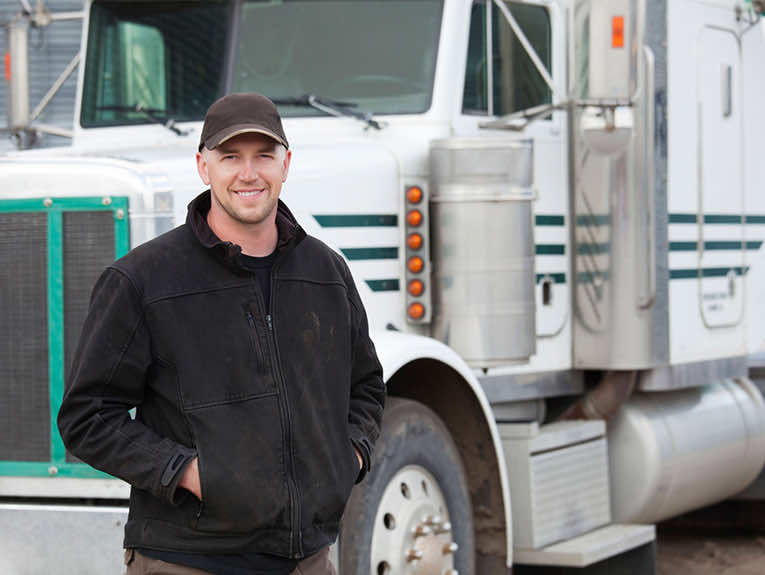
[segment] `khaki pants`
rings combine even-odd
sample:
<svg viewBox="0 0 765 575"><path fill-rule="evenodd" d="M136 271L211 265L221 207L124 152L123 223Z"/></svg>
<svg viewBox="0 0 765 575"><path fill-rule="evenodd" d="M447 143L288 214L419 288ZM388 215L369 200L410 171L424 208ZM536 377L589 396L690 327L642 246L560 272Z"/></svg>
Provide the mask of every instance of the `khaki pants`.
<svg viewBox="0 0 765 575"><path fill-rule="evenodd" d="M210 575L207 571L166 562L146 557L132 549L126 549L125 554L125 563L127 567L127 575ZM327 547L310 557L301 561L291 575L336 575L336 571L329 558L329 548Z"/></svg>

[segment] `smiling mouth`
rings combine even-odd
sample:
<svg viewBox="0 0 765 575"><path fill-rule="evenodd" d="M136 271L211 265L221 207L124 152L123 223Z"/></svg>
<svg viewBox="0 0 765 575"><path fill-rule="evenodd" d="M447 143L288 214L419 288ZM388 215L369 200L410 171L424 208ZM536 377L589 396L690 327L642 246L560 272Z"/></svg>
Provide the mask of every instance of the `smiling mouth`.
<svg viewBox="0 0 765 575"><path fill-rule="evenodd" d="M261 193L263 191L261 190L257 190L253 191L239 191L235 192L238 196L243 197L250 197L255 196Z"/></svg>

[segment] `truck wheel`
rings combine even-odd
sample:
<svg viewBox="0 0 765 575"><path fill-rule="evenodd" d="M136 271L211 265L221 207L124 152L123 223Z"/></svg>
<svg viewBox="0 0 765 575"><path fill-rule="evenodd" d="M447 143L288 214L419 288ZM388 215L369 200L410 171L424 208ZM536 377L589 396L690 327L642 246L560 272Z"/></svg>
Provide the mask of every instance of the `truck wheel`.
<svg viewBox="0 0 765 575"><path fill-rule="evenodd" d="M474 575L474 539L472 510L465 472L457 449L444 424L434 412L418 402L396 398L388 398L383 419L381 434L376 446L372 470L362 483L353 490L344 515L339 552L341 575Z"/></svg>

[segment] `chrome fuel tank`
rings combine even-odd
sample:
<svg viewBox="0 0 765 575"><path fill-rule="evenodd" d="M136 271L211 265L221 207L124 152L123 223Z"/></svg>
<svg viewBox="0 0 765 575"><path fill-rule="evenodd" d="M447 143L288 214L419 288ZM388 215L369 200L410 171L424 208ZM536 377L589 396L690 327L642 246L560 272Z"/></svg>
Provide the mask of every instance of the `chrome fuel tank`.
<svg viewBox="0 0 765 575"><path fill-rule="evenodd" d="M716 384L676 391L636 393L608 425L608 444L609 452L612 514L615 521L624 522L651 523L722 500L742 490L756 478L765 461L765 405L758 389L746 378L724 380Z"/></svg>
<svg viewBox="0 0 765 575"><path fill-rule="evenodd" d="M452 138L431 142L431 229L433 277L433 336L455 349L471 366L484 367L527 359L535 350L534 241L533 236L533 152L531 143L488 138Z"/></svg>

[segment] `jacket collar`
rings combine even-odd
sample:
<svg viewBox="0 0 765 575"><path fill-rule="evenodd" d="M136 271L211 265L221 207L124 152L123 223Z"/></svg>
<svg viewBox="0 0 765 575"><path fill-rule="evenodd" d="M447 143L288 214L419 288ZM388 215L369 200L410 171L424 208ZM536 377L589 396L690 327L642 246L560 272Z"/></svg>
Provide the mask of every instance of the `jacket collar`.
<svg viewBox="0 0 765 575"><path fill-rule="evenodd" d="M225 242L218 238L207 223L207 217L211 204L211 192L208 188L189 203L186 222L201 245L229 265L239 270L243 270L240 261L241 247L231 242ZM276 260L279 260L305 238L306 234L286 205L280 199L278 203L276 221L278 237L276 249L277 253Z"/></svg>

